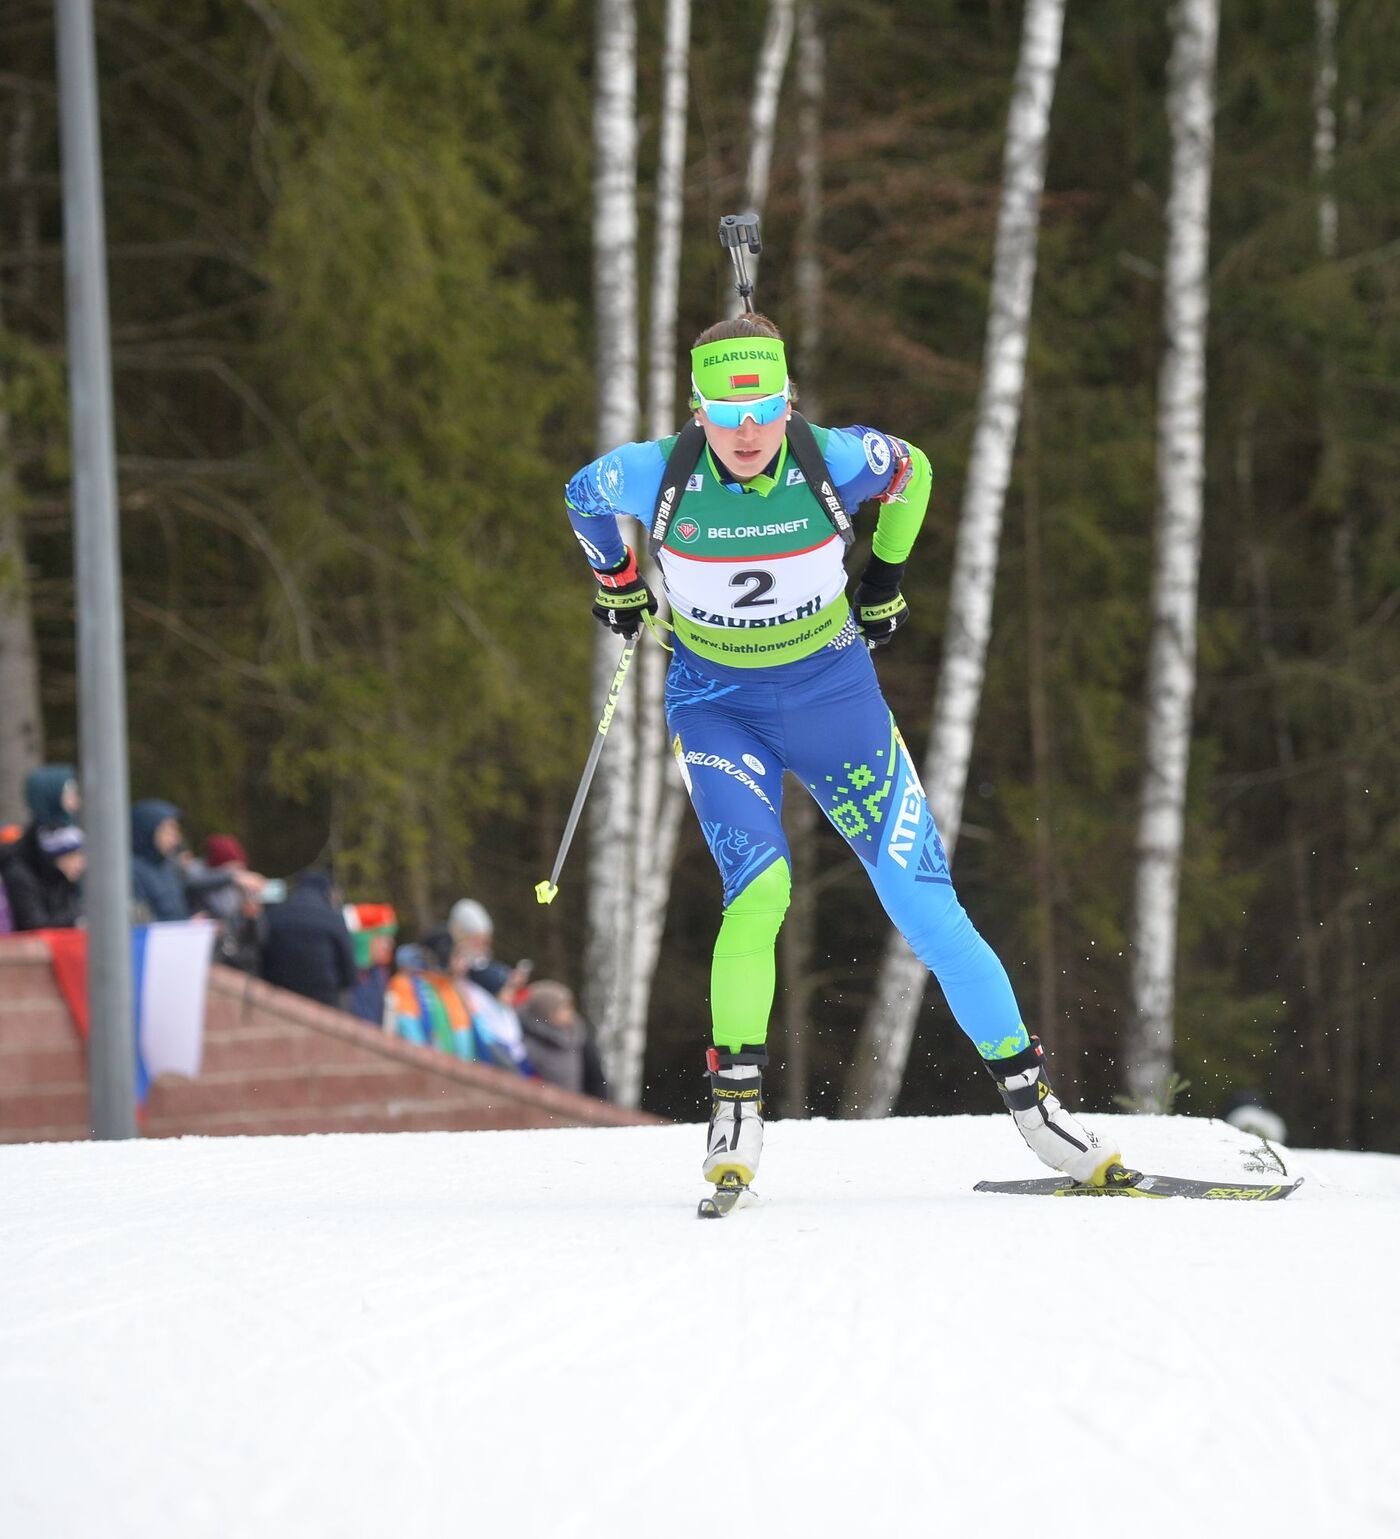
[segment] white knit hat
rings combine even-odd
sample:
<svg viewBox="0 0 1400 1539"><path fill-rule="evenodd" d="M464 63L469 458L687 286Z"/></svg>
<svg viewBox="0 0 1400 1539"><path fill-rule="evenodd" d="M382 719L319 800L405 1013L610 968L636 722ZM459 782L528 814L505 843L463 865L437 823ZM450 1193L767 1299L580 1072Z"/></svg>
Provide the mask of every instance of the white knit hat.
<svg viewBox="0 0 1400 1539"><path fill-rule="evenodd" d="M464 898L452 905L447 926L455 938L476 935L493 934L494 928L490 915L478 901Z"/></svg>

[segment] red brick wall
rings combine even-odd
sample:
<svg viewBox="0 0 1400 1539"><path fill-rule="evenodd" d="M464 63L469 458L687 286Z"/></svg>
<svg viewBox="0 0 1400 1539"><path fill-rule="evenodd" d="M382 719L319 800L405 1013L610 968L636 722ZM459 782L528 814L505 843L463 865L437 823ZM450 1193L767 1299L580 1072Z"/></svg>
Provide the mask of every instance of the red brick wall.
<svg viewBox="0 0 1400 1539"><path fill-rule="evenodd" d="M143 1128L147 1136L526 1128L647 1123L659 1120L483 1065L462 1063L390 1038L358 1020L222 967L212 968L202 1071L195 1081L166 1076L153 1085ZM13 936L0 940L0 1143L88 1137L88 1096L85 1052L54 981L44 943Z"/></svg>
<svg viewBox="0 0 1400 1539"><path fill-rule="evenodd" d="M44 943L9 937L0 941L0 1143L83 1138L88 1135L88 1094L85 1052L55 982Z"/></svg>

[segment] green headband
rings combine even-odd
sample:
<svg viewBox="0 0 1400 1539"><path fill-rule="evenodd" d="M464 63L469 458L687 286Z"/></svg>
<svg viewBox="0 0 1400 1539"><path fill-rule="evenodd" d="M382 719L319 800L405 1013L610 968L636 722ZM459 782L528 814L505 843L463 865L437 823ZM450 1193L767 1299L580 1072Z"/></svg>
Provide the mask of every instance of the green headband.
<svg viewBox="0 0 1400 1539"><path fill-rule="evenodd" d="M751 393L777 394L783 391L787 383L787 368L784 342L780 339L761 336L716 341L691 349L692 378L701 395L714 400Z"/></svg>

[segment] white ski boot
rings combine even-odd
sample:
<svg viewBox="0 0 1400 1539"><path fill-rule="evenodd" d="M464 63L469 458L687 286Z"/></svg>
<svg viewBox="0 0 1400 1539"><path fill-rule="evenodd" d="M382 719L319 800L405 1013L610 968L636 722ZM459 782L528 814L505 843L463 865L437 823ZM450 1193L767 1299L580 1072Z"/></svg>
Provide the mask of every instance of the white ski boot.
<svg viewBox="0 0 1400 1539"><path fill-rule="evenodd" d="M736 1052L714 1046L707 1051L707 1064L711 1083L712 1107L703 1172L704 1179L718 1185L730 1174L745 1186L752 1184L758 1169L763 1140L763 1114L761 1068L768 1062L766 1046L744 1046Z"/></svg>
<svg viewBox="0 0 1400 1539"><path fill-rule="evenodd" d="M1042 1049L1039 1039L1032 1034L1029 1046L1008 1059L983 1060L1027 1145L1046 1166L1065 1173L1083 1185L1108 1185L1112 1180L1112 1171L1122 1164L1120 1152L1104 1147L1090 1130L1064 1109L1046 1081Z"/></svg>

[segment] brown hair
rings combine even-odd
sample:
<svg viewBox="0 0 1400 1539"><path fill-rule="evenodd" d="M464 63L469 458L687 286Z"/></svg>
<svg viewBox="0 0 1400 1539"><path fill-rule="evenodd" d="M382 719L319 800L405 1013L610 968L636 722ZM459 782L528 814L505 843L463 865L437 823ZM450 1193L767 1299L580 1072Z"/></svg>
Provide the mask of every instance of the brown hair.
<svg viewBox="0 0 1400 1539"><path fill-rule="evenodd" d="M781 332L775 322L760 312L748 312L739 316L717 322L704 330L694 340L692 347L700 347L713 342L766 336L783 341ZM798 400L798 390L789 370L789 403L795 405ZM697 409L698 403L692 393L691 410Z"/></svg>
<svg viewBox="0 0 1400 1539"><path fill-rule="evenodd" d="M702 331L694 340L692 347L700 347L713 342L766 336L782 341L782 335L776 324L762 313L749 312L739 316L718 322Z"/></svg>

